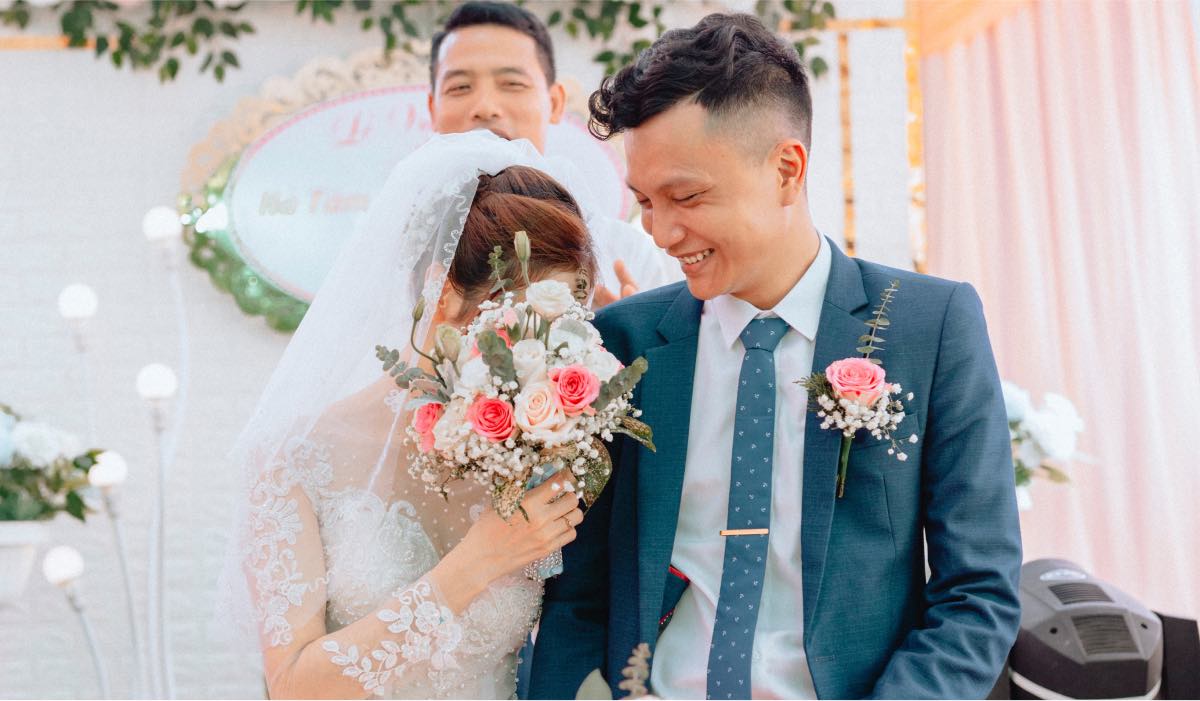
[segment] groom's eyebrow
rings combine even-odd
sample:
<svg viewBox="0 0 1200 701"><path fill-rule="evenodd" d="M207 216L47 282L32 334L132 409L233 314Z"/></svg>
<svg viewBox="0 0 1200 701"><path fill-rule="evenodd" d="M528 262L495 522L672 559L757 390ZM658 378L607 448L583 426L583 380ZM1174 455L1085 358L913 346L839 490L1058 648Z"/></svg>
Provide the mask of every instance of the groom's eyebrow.
<svg viewBox="0 0 1200 701"><path fill-rule="evenodd" d="M496 69L492 71L493 76L510 75L514 74L529 78L530 72L519 66L509 66Z"/></svg>
<svg viewBox="0 0 1200 701"><path fill-rule="evenodd" d="M672 178L658 185L656 189L660 191L665 191L684 186L692 186L702 184L703 180L695 176L685 175L680 175ZM639 194L643 194L640 190L627 180L626 184L629 189Z"/></svg>

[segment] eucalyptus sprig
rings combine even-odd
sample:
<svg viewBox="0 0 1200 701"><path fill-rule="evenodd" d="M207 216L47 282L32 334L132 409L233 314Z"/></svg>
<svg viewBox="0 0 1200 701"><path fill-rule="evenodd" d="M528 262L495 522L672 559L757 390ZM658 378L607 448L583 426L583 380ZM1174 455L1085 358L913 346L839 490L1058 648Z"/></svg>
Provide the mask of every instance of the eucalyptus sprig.
<svg viewBox="0 0 1200 701"><path fill-rule="evenodd" d="M880 305L874 310L872 318L864 322L871 329L870 333L860 337L858 342L866 344L858 347L857 351L864 354L864 359L876 365L882 364L879 359L870 357L872 353L883 350L882 345L886 342L880 335L890 324L887 314L888 307L899 288L899 280L893 280L888 288L882 292Z"/></svg>

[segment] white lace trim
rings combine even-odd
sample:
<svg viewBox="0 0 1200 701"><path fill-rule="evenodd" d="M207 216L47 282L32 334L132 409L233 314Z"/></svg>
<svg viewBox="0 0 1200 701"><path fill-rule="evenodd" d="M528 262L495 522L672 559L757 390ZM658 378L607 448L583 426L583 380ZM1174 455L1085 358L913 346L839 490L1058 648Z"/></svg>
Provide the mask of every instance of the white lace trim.
<svg viewBox="0 0 1200 701"><path fill-rule="evenodd" d="M366 691L380 695L385 693L387 683L393 676L402 677L411 664L428 663L427 676L437 689L442 671L460 669L454 653L463 637L463 629L449 608L438 602L431 584L426 580L420 580L413 586L395 593L394 597L399 604L397 609L384 608L377 613L377 618L388 625L386 630L401 637L395 639L383 638L369 654L361 655L358 646L352 645L343 653L337 641L326 641L321 647L331 654L331 662L343 668L343 675L353 677L362 684Z"/></svg>
<svg viewBox="0 0 1200 701"><path fill-rule="evenodd" d="M327 450L307 440L294 439L285 446L280 460L271 465L253 487L250 503L250 522L252 537L245 559L253 573L256 592L255 604L264 634L268 636L272 647L293 642L292 627L285 616L291 606L299 606L305 593L319 586L321 582L305 582L297 564L294 549L302 526L297 499L287 497L293 488L299 484L312 497L314 491L328 485L333 478Z"/></svg>

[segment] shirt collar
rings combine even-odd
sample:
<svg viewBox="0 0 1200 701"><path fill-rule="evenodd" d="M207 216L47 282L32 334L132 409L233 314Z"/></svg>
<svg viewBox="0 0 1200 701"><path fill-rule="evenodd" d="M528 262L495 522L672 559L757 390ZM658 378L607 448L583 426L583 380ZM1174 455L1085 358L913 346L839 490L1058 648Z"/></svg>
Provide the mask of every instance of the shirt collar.
<svg viewBox="0 0 1200 701"><path fill-rule="evenodd" d="M717 296L704 305L716 315L726 347L733 348L740 335L752 319L776 316L783 319L789 326L810 341L815 341L833 257L825 236L819 236L820 246L816 258L802 277L775 307L769 310L760 310L748 302L728 294Z"/></svg>

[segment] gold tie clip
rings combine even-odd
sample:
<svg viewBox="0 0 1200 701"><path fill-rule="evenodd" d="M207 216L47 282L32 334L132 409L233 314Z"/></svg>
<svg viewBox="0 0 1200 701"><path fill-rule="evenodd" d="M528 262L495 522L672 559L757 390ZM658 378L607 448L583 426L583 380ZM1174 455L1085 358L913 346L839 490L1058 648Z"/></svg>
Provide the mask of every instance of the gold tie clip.
<svg viewBox="0 0 1200 701"><path fill-rule="evenodd" d="M766 535L770 532L768 528L754 528L752 529L727 529L719 531L721 536L733 536L756 535Z"/></svg>

